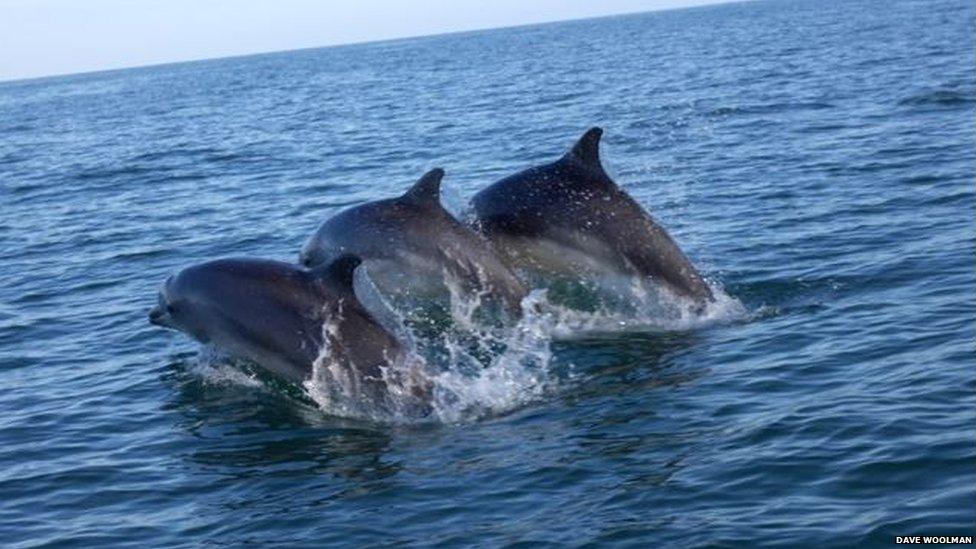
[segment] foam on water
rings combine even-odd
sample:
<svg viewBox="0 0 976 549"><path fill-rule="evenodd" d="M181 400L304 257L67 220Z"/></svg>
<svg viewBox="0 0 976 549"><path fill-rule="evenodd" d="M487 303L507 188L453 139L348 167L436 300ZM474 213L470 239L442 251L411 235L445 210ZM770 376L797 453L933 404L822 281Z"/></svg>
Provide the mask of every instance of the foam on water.
<svg viewBox="0 0 976 549"><path fill-rule="evenodd" d="M225 353L219 349L209 345L204 345L200 349L195 361L191 365L191 372L202 378L208 383L216 385L236 385L253 388L264 387L263 383L258 377L242 368Z"/></svg>
<svg viewBox="0 0 976 549"><path fill-rule="evenodd" d="M684 331L704 328L717 324L745 320L752 316L737 298L728 295L720 285L710 284L715 299L699 310L694 304L659 287L648 286L639 282L633 282L627 295L630 299L626 308L603 304L594 310L579 310L546 301L542 305L550 309L553 316L558 320L553 327L552 336L559 339L565 339L598 333L632 332L636 331L659 332Z"/></svg>

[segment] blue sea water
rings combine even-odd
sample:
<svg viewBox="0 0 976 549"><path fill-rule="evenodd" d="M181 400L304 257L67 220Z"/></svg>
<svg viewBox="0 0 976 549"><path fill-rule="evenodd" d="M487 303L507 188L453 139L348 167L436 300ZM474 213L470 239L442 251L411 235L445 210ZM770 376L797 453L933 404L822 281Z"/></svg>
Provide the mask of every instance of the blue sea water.
<svg viewBox="0 0 976 549"><path fill-rule="evenodd" d="M976 535L976 289L974 183L974 11L967 0L868 2L786 0L737 4L0 84L0 542L7 547L260 545L619 546L890 546L897 535ZM581 333L544 341L551 384L513 386L516 393L476 419L419 426L336 418L310 400L212 358L186 337L150 326L145 316L164 277L182 266L224 255L248 255L291 260L317 223L348 205L398 194L431 166L446 168L445 195L455 207L497 178L557 157L591 124L605 127L604 157L619 183L648 208L741 311L708 323L616 330L610 318L601 334Z"/></svg>

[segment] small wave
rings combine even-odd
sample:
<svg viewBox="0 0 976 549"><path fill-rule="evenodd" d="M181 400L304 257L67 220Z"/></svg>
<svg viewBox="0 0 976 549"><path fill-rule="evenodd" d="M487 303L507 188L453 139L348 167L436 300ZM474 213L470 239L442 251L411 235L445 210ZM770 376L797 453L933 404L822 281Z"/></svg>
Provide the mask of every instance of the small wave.
<svg viewBox="0 0 976 549"><path fill-rule="evenodd" d="M202 157L208 155L217 154L221 151L215 148L209 147L190 148L182 147L176 147L164 150L155 150L139 154L131 158L131 162L154 162L174 158L182 160Z"/></svg>
<svg viewBox="0 0 976 549"><path fill-rule="evenodd" d="M738 106L723 106L715 108L705 113L706 116L721 117L741 115L771 114L785 112L816 110L822 110L834 108L833 104L822 102L799 102L795 103L783 102L778 103L758 104Z"/></svg>
<svg viewBox="0 0 976 549"><path fill-rule="evenodd" d="M166 255L172 251L171 248L163 247L144 247L142 248L126 250L111 256L111 259L118 260L127 260L129 261Z"/></svg>
<svg viewBox="0 0 976 549"><path fill-rule="evenodd" d="M22 133L26 133L37 129L33 126L28 124L15 124L10 126L0 127L0 135L5 134Z"/></svg>
<svg viewBox="0 0 976 549"><path fill-rule="evenodd" d="M951 107L971 105L976 103L976 97L973 93L953 90L940 89L910 96L903 99L898 102L898 106L920 106Z"/></svg>
<svg viewBox="0 0 976 549"><path fill-rule="evenodd" d="M104 180L113 181L129 177L155 173L160 169L152 166L136 165L125 165L115 168L93 168L80 171L73 175L75 179L81 181L99 181Z"/></svg>

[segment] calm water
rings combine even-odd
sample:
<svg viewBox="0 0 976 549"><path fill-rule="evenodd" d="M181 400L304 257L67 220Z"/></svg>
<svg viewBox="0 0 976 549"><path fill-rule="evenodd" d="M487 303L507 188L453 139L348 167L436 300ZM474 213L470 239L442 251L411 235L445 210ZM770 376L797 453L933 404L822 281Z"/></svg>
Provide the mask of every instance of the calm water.
<svg viewBox="0 0 976 549"><path fill-rule="evenodd" d="M973 534L976 514L976 417L974 223L974 13L969 1L786 2L735 5L31 81L0 84L0 534L7 546L236 545L248 543L505 545L518 543L647 545L889 545L897 534ZM318 222L345 206L398 193L431 166L447 168L447 198L456 206L493 180L532 164L556 158L590 124L606 128L604 157L618 180L657 216L711 279L741 304L745 312L697 326L611 332L548 343L547 372L559 380L503 403L478 421L414 427L335 419L306 399L209 359L187 337L148 326L145 315L160 282L175 268L222 255L251 255L291 260Z"/></svg>

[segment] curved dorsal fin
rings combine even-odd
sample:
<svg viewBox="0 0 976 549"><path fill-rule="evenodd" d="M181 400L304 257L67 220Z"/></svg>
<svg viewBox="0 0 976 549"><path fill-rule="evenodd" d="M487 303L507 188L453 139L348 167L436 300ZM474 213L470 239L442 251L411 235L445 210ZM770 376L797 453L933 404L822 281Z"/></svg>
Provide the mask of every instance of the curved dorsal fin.
<svg viewBox="0 0 976 549"><path fill-rule="evenodd" d="M593 127L586 131L583 135L574 145L566 156L576 159L586 165L597 168L602 168L599 155L599 145L603 130L599 127Z"/></svg>
<svg viewBox="0 0 976 549"><path fill-rule="evenodd" d="M362 262L361 258L351 253L341 255L331 262L314 270L316 273L335 282L339 286L351 292L353 291L353 283L355 270Z"/></svg>
<svg viewBox="0 0 976 549"><path fill-rule="evenodd" d="M402 197L405 200L419 204L428 204L430 203L439 204L441 181L445 173L443 169L439 168L434 168L423 175Z"/></svg>

